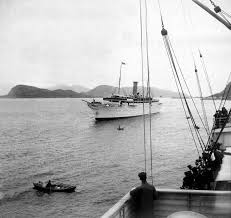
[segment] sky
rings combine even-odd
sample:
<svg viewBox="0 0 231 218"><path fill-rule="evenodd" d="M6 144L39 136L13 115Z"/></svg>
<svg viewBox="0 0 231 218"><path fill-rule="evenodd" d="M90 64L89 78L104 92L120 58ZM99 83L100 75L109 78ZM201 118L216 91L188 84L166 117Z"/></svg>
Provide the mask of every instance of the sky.
<svg viewBox="0 0 231 218"><path fill-rule="evenodd" d="M121 86L131 86L133 81L137 81L141 84L140 26L139 13L139 0L4 0L0 0L0 94L6 94L12 86L19 84L33 85L39 87L47 87L59 84L80 85L90 88L104 84L118 86L120 64L122 60L127 64L122 66ZM192 53L195 59L204 95L208 95L209 91L198 54L198 48L202 52L213 91L218 92L224 88L231 70L231 31L201 9L190 0L160 0L161 9L165 27L168 31L169 36L183 73L193 95L198 95ZM158 0L147 0L148 10L148 37L151 86L174 91L176 88L160 31L161 29ZM224 11L231 13L231 0L214 0ZM210 0L200 0L205 4L211 8ZM148 77L145 71L145 82Z"/></svg>

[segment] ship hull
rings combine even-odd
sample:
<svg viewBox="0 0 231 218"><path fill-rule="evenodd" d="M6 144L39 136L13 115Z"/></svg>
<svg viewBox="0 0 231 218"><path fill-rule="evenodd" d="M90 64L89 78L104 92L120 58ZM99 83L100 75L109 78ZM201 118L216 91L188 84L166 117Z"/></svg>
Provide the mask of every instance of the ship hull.
<svg viewBox="0 0 231 218"><path fill-rule="evenodd" d="M134 117L138 117L140 116L149 114L149 103L144 103L144 114L143 111L143 103L130 103L132 104L125 103L121 105L117 104L119 103L113 104L104 104L95 106L90 103L88 105L92 110L95 114L95 120L99 121L117 119L129 118ZM151 105L151 114L154 114L159 112L160 111L161 103L157 102L153 102Z"/></svg>
<svg viewBox="0 0 231 218"><path fill-rule="evenodd" d="M231 203L231 191L216 191L194 190L188 190L166 189L157 189L158 195L158 199L153 201L153 217L157 218L170 217L185 217L212 218L216 217L229 218L231 213L230 203ZM100 218L118 218L122 217L127 218L131 218L136 217L136 208L133 201L132 201L129 193L128 193L121 199Z"/></svg>

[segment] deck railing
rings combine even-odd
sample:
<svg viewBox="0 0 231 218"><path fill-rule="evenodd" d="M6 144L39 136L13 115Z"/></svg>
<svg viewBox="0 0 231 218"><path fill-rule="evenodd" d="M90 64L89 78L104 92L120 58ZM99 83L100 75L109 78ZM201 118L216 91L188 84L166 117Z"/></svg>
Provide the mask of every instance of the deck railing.
<svg viewBox="0 0 231 218"><path fill-rule="evenodd" d="M226 121L226 117L218 117L220 118L216 118L214 119L215 127L216 128L222 128L224 124ZM231 119L229 119L226 125L228 127L230 127L231 125Z"/></svg>
<svg viewBox="0 0 231 218"><path fill-rule="evenodd" d="M154 200L154 217L166 217L171 214L178 211L192 211L203 214L208 217L222 217L227 218L231 216L231 191L209 191L193 190L161 189L157 189L158 193L158 200ZM135 217L134 212L134 206L131 200L129 192L102 216L102 218L130 218Z"/></svg>

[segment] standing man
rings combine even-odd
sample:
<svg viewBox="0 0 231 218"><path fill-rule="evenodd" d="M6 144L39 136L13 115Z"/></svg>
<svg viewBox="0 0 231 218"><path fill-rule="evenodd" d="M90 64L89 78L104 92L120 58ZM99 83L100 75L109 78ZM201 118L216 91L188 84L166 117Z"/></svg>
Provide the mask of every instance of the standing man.
<svg viewBox="0 0 231 218"><path fill-rule="evenodd" d="M157 194L156 190L154 186L149 184L146 180L147 178L147 176L145 172L142 172L138 174L138 175L141 181L141 185L130 192L130 194L135 204L137 218L152 218L153 216L153 202L156 198L157 200Z"/></svg>

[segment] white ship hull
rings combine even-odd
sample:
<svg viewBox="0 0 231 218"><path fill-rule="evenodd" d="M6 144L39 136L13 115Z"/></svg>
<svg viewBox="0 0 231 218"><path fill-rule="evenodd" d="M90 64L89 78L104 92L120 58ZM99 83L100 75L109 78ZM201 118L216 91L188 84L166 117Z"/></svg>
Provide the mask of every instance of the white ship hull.
<svg viewBox="0 0 231 218"><path fill-rule="evenodd" d="M127 104L129 103L124 103L121 105L117 103L103 104L95 105L91 103L88 103L88 106L94 111L96 120L103 120L114 119L125 118L141 116L143 115L143 103L133 103ZM154 114L159 112L160 111L161 103L157 102L152 102L151 107L151 114ZM149 114L149 103L144 103L144 115Z"/></svg>

